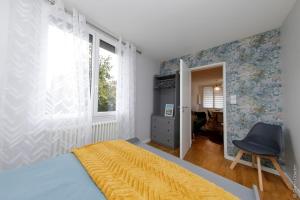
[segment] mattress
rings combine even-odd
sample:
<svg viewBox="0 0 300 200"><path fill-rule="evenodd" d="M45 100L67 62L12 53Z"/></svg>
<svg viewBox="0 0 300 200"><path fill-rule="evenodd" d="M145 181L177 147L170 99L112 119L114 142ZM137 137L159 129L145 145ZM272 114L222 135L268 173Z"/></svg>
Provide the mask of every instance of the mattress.
<svg viewBox="0 0 300 200"><path fill-rule="evenodd" d="M72 153L68 153L54 158L31 165L12 170L7 171L0 173L0 199L11 200L67 200L105 200L106 198L93 182L85 170L80 163ZM259 198L256 187L252 188L248 188L194 165L171 155L163 152L148 145L141 143L137 138L128 141L156 154L166 159L176 163L205 178L244 200L258 200Z"/></svg>

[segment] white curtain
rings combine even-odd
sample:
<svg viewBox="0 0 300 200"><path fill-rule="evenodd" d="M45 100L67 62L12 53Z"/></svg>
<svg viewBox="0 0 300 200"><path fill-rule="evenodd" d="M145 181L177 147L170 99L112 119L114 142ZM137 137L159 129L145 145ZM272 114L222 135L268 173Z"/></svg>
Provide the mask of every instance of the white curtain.
<svg viewBox="0 0 300 200"><path fill-rule="evenodd" d="M8 55L4 73L5 77L2 87L0 110L0 170L12 168L68 152L75 147L91 142L91 109L89 88L88 39L85 18L74 10L72 16L65 13L62 2L57 1L54 6L43 0L11 0L11 17L9 27Z"/></svg>
<svg viewBox="0 0 300 200"><path fill-rule="evenodd" d="M118 127L118 134L121 139L127 139L135 137L135 113L136 85L135 87L136 81L136 49L134 45L127 43L124 46L121 39L120 39L117 46L117 50L119 62L118 67L117 91L116 100L116 115Z"/></svg>

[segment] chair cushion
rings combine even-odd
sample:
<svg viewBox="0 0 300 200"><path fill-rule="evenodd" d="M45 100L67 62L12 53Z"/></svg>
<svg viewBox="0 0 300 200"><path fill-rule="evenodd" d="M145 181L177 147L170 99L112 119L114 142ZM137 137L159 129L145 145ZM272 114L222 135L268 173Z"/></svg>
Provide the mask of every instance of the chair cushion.
<svg viewBox="0 0 300 200"><path fill-rule="evenodd" d="M269 147L259 144L250 141L244 140L233 140L233 144L239 148L248 152L257 154L261 155L272 156L279 156L280 152L276 149L273 149Z"/></svg>

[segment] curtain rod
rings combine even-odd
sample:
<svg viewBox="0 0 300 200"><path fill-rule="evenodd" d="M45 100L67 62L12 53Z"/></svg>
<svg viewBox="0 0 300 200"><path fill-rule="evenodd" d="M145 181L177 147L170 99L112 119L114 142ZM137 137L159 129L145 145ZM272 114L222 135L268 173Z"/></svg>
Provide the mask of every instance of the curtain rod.
<svg viewBox="0 0 300 200"><path fill-rule="evenodd" d="M117 41L119 41L119 39L115 36L108 32L100 28L92 23L91 23L88 21L86 21L87 24L92 27L108 36ZM56 1L54 0L47 0L51 5L55 5ZM136 51L138 54L142 54L142 52L141 51L137 49ZM127 43L123 42L121 43L124 45Z"/></svg>
<svg viewBox="0 0 300 200"><path fill-rule="evenodd" d="M48 0L48 1L51 5L55 5L55 0Z"/></svg>

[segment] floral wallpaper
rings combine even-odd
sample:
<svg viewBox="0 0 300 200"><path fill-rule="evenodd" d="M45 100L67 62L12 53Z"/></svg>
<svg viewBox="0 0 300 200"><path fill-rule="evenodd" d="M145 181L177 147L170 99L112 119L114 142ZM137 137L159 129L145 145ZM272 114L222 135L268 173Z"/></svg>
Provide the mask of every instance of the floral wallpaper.
<svg viewBox="0 0 300 200"><path fill-rule="evenodd" d="M173 73L179 69L179 60L182 59L191 67L195 67L205 65L221 62L226 62L227 106L227 130L228 154L233 157L237 150L232 144L232 140L244 138L250 129L256 122L261 121L274 124L282 124L281 116L282 110L281 104L282 88L281 71L279 66L280 46L280 30L276 29L240 40L221 45L207 50L203 50L195 54L186 55L179 58L175 58L161 63L160 73L163 75ZM229 102L229 95L237 95L237 104L232 106Z"/></svg>

